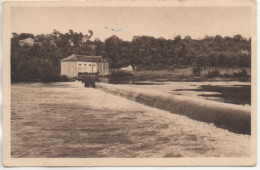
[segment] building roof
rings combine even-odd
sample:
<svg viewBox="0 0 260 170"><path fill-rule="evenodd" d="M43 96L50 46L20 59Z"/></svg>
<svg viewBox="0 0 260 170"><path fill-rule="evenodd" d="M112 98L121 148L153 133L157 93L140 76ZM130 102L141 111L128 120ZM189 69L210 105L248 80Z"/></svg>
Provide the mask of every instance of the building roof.
<svg viewBox="0 0 260 170"><path fill-rule="evenodd" d="M93 62L101 62L106 60L103 60L102 56L90 56L82 55L72 54L72 55L65 58L60 61L78 61Z"/></svg>

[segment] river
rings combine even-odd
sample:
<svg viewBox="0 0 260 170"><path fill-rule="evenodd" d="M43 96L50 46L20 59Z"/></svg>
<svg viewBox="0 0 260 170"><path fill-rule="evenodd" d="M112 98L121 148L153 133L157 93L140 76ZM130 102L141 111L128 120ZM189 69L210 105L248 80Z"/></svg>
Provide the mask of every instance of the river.
<svg viewBox="0 0 260 170"><path fill-rule="evenodd" d="M112 84L118 84L126 86L131 86L137 88L147 89L159 91L165 93L167 93L184 96L215 101L240 105L250 108L251 102L251 82L231 81L170 81L166 79L161 79L139 80L132 79L128 80L106 80Z"/></svg>
<svg viewBox="0 0 260 170"><path fill-rule="evenodd" d="M82 84L74 82L68 82L64 83L26 83L12 84L11 89L11 156L17 158L58 158L69 157L82 158L113 157L128 158L137 157L141 158L148 157L152 158L173 157L246 157L250 156L250 143L251 139L250 135L236 134L216 127L212 124L192 120L184 116L153 108L116 96L91 88L84 88Z"/></svg>

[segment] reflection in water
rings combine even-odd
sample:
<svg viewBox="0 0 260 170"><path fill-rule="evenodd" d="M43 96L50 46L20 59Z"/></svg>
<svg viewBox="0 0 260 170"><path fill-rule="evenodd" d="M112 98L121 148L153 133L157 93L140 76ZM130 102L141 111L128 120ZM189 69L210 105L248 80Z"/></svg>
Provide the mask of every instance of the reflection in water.
<svg viewBox="0 0 260 170"><path fill-rule="evenodd" d="M207 85L203 85L196 89L177 89L173 91L189 91L208 92L218 92L216 93L204 94L200 94L200 96L209 97L217 97L221 99L220 101L227 103L238 104L242 104L242 105L246 104L251 105L251 86L249 85L243 85L237 86L239 85L227 86L221 86Z"/></svg>

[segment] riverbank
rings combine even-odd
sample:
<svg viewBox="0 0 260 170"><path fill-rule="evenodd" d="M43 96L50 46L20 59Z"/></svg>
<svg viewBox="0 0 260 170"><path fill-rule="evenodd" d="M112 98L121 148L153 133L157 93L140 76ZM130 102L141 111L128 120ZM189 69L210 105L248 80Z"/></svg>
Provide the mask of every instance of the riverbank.
<svg viewBox="0 0 260 170"><path fill-rule="evenodd" d="M152 158L173 157L245 157L250 156L250 145L251 137L248 135L236 134L223 129L218 128L213 125L189 119L185 116L179 115L153 108L91 88L84 88L82 83L70 82L64 83L52 83L46 84L40 83L22 84L12 84L11 89L11 156L15 158L28 158L32 157L36 158L45 157L45 158L72 157L78 158L115 157L125 158L138 157L143 158L148 157Z"/></svg>
<svg viewBox="0 0 260 170"><path fill-rule="evenodd" d="M138 70L130 72L128 71L117 70L115 69L116 70L111 70L111 75L108 77L113 80L127 80L134 79L138 81L145 81L149 80L154 81L196 81L236 81L250 82L251 78L248 74L244 72L231 74L221 74L217 72L213 72L209 74L197 75L193 75L193 73L192 69L185 69L165 70Z"/></svg>

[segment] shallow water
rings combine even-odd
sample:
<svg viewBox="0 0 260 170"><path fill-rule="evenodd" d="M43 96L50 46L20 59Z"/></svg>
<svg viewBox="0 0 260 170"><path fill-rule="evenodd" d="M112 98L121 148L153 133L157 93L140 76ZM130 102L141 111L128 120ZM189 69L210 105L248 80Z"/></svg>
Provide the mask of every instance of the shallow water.
<svg viewBox="0 0 260 170"><path fill-rule="evenodd" d="M40 83L28 84L16 84L12 85L11 117L11 157L18 157L34 158L39 157L117 157L225 157L239 157L250 156L250 135L235 134L223 129L217 128L214 125L192 120L184 116L179 115L153 108L116 96L91 88L84 88L82 83L71 82L69 83L56 83L44 84Z"/></svg>
<svg viewBox="0 0 260 170"><path fill-rule="evenodd" d="M249 108L250 106L251 101L250 100L251 96L250 92L251 84L250 82L228 81L215 81L217 82L212 81L190 82L192 81L187 82L181 81L183 82L163 81L165 82L147 81L136 81L131 83L120 84L123 86L131 86L131 87L147 89L159 91L164 93L168 93L177 95L181 95L196 98L227 103L237 104L242 105ZM229 96L229 94L223 94L221 93L217 90L214 91L214 89L210 90L203 90L202 86L210 86L219 88L223 88L236 89L237 93L230 94L233 96ZM244 88L240 88L242 87L248 87L249 90L244 91ZM235 100L235 98L242 98L240 97L244 97L243 99L239 100L240 99ZM239 95L241 94L245 94L243 96ZM234 100L231 99L234 98Z"/></svg>

